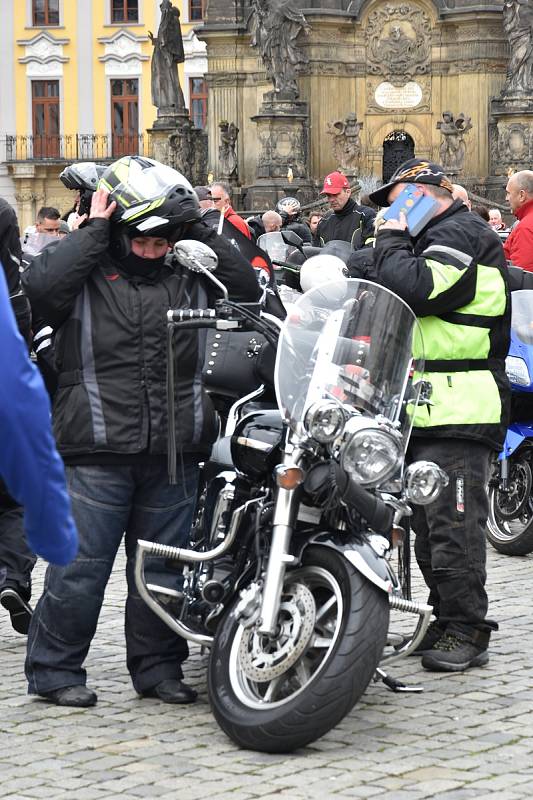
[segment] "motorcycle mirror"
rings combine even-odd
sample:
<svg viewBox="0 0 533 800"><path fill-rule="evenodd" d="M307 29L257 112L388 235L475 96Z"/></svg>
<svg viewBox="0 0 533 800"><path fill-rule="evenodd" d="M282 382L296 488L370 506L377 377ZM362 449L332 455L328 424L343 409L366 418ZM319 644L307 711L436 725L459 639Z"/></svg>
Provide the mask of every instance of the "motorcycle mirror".
<svg viewBox="0 0 533 800"><path fill-rule="evenodd" d="M289 230L283 230L282 228L281 232L283 239L286 244L289 244L301 249L303 242L302 238L297 234L293 231Z"/></svg>
<svg viewBox="0 0 533 800"><path fill-rule="evenodd" d="M207 269L210 273L215 270L218 264L218 258L215 252L208 246L201 242L194 240L181 240L176 242L173 248L173 252L180 264L195 272L203 272Z"/></svg>
<svg viewBox="0 0 533 800"><path fill-rule="evenodd" d="M203 243L195 240L181 240L176 242L173 248L174 255L180 264L192 271L204 274L223 294L224 300L228 300L229 296L226 288L213 274L218 264L218 256L210 247Z"/></svg>

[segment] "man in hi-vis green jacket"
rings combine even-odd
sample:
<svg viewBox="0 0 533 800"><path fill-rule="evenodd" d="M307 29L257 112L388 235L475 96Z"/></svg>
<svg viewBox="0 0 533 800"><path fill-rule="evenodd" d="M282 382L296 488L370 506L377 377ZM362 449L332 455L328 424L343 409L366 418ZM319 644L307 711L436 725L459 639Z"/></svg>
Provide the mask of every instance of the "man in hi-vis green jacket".
<svg viewBox="0 0 533 800"><path fill-rule="evenodd" d="M369 195L380 206L390 205L408 184L414 184L436 203L431 218L414 238L409 234L404 213L380 226L374 251L377 280L405 300L420 319L426 360L424 377L432 383L431 404L417 408L410 446L410 458L436 461L447 473L451 481L438 500L429 506L416 508L412 519L417 560L430 591L429 598L436 617L419 648L423 666L429 670L457 672L487 663L489 638L497 623L487 619L485 528L488 512L487 485L492 454L502 446L508 421L510 394L504 366L510 338L510 304L505 257L498 235L460 201L452 198L452 185L440 165L414 158L400 166L388 184Z"/></svg>

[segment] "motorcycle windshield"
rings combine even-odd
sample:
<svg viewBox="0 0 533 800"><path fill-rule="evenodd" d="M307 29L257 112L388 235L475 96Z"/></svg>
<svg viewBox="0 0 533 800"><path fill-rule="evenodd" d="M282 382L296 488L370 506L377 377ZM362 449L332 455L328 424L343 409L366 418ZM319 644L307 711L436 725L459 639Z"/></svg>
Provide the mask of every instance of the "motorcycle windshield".
<svg viewBox="0 0 533 800"><path fill-rule="evenodd" d="M287 244L284 240L280 231L273 231L275 232L266 233L258 237L257 243L260 248L267 252L272 261L286 261L289 251L295 247Z"/></svg>
<svg viewBox="0 0 533 800"><path fill-rule="evenodd" d="M511 327L514 335L523 343L527 345L533 344L533 290L521 290L512 292L511 296L512 302L512 312Z"/></svg>
<svg viewBox="0 0 533 800"><path fill-rule="evenodd" d="M348 411L358 410L363 415L374 417L381 415L400 428L406 448L412 423L412 418L418 396L418 385L412 381L413 370L420 375L424 369L421 331L414 313L400 298L387 289L367 281L343 278L313 288L299 297L291 308L280 335L275 372L276 393L280 410L294 432L303 433L303 421L307 410L312 404L322 400L333 400L344 405Z"/></svg>

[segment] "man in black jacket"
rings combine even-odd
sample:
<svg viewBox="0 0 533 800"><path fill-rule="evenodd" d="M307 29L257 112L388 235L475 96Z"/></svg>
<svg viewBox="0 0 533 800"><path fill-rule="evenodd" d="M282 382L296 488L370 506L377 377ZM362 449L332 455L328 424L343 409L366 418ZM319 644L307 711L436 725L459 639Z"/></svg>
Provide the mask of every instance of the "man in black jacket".
<svg viewBox="0 0 533 800"><path fill-rule="evenodd" d="M152 160L135 156L123 158L108 168L92 200L89 223L38 254L22 278L34 309L54 327L58 388L54 398L54 433L64 462L80 541L79 557L66 569L50 568L30 626L26 670L30 691L56 704L83 707L94 705L97 694L85 686L86 673L82 666L95 631L105 589L117 551L125 532L128 592L125 623L128 668L138 694L171 703L193 703L197 693L182 682L181 665L188 655L187 643L168 629L141 599L135 587L133 571L137 538L183 547L187 543L196 497L199 461L207 455L218 430L216 416L201 383L206 331L181 331L175 338L175 438L169 443L166 395L166 311L170 308L207 308L215 302L217 289L203 276L187 271L167 255L170 244L180 238L193 238L211 245L219 260L217 274L234 300L257 301L260 291L252 268L234 247L201 222L198 200L189 183L179 173ZM177 449L177 485L169 483L166 458L169 447ZM163 559L151 559L150 572L165 572Z"/></svg>
<svg viewBox="0 0 533 800"><path fill-rule="evenodd" d="M327 197L331 212L320 221L317 230L317 236L322 246L332 240L341 240L349 242L354 250L359 249L365 245L368 239L373 238L373 224L375 216L375 210L369 207L357 205L351 197L351 191L348 179L341 172L332 172L325 177L322 191Z"/></svg>
<svg viewBox="0 0 533 800"><path fill-rule="evenodd" d="M423 378L432 384L431 404L414 409L410 455L413 460L436 461L448 475L449 483L437 500L427 506L414 507L415 552L419 566L430 591L429 598L436 617L419 648L423 666L429 670L457 672L487 664L490 634L498 625L487 617L485 526L488 514L487 486L492 456L502 448L508 422L510 394L504 366L510 338L510 306L507 271L502 246L498 237L480 217L470 212L461 199L452 198L453 186L440 165L413 158L399 167L388 184L369 195L380 206L391 205L407 184L414 184L433 205L430 219L413 238L409 233L405 213L382 224L376 236L374 279L400 296L419 317L425 360Z"/></svg>

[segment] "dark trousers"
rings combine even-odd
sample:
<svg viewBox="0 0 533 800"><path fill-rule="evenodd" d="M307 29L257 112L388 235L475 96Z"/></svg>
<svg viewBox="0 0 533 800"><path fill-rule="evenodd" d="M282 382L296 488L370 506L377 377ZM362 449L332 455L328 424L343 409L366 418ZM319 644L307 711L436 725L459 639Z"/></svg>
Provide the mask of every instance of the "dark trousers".
<svg viewBox="0 0 533 800"><path fill-rule="evenodd" d="M429 439L413 437L409 446L409 461L427 460L436 462L448 475L449 483L437 500L426 506L413 506L412 526L415 532L415 552L417 561L429 590L429 601L440 624L465 635L482 645L488 644L491 630L497 629L497 624L487 619L488 599L485 589L486 575L486 553L485 530L488 513L487 485L492 451L489 446L472 440L450 439Z"/></svg>
<svg viewBox="0 0 533 800"><path fill-rule="evenodd" d="M67 466L66 471L73 512L79 535L79 553L75 560L65 567L48 566L43 593L35 609L28 636L26 671L30 693L44 693L67 686L86 684L86 670L82 667L95 632L106 588L117 552L124 537L127 558L126 573L128 591L125 614L127 664L135 689L141 693L166 679L182 677L181 664L188 656L187 642L172 631L144 603L135 587L134 566L137 538L181 547L187 543L195 505L198 477L197 459L189 457L178 471L178 485L169 485L166 462L130 466ZM146 566L155 583L157 572L165 572L164 558L148 558Z"/></svg>
<svg viewBox="0 0 533 800"><path fill-rule="evenodd" d="M20 592L25 600L29 600L31 595L31 574L36 558L27 545L24 529L23 518L24 520L23 509L6 493L4 484L0 480L0 589L8 587L13 588Z"/></svg>

